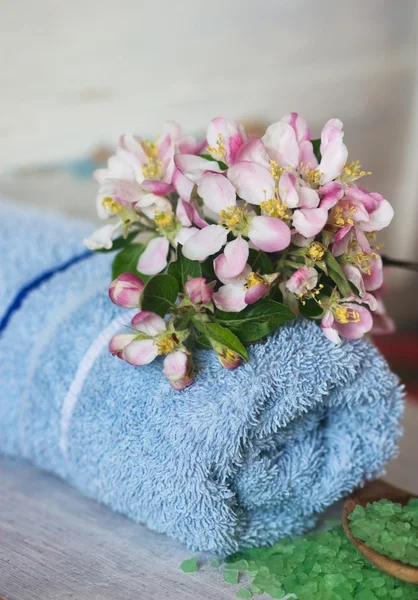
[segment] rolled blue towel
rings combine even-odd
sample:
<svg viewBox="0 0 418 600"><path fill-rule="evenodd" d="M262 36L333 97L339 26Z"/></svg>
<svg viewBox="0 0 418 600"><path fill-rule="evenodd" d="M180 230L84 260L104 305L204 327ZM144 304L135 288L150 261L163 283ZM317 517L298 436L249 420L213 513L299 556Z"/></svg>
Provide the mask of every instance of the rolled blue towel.
<svg viewBox="0 0 418 600"><path fill-rule="evenodd" d="M403 402L401 386L378 351L366 340L350 341L337 347L327 340L315 323L300 319L283 326L265 342L249 347L249 362L232 372L222 368L213 352L201 351L197 357L199 372L194 384L182 392L175 392L162 374L160 359L145 367L134 368L109 354L108 341L133 315L111 304L108 297L111 255L90 255L82 261L83 249L73 243L87 232L84 224L8 209L8 216L0 221L1 277L20 299L14 306L10 291L1 311L10 313L0 341L0 453L24 457L42 468L55 473L87 495L134 519L187 544L191 548L224 554L245 546L268 544L285 535L298 534L313 526L320 512L356 487L381 474L386 462L395 455ZM17 219L21 235L14 235ZM50 276L41 277L45 268Z"/></svg>

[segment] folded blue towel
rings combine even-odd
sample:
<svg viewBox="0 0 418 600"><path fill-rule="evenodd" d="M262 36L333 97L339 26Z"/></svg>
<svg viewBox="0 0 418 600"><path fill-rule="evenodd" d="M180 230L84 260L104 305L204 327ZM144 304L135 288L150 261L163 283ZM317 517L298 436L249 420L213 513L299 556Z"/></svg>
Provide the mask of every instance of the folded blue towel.
<svg viewBox="0 0 418 600"><path fill-rule="evenodd" d="M282 327L264 343L251 346L248 363L232 372L223 369L212 352L201 351L196 358L200 370L195 383L181 393L174 391L162 375L160 359L146 367L134 368L110 355L107 348L110 337L130 320L128 312L111 304L107 295L111 257L100 253L63 267L63 261L84 253L73 241L85 235L85 225L7 209L8 215L0 221L1 278L6 280L9 303L1 309L9 314L0 343L0 453L23 457L57 474L85 493L155 530L180 540L193 549L214 551L223 554L245 546L268 544L285 535L300 533L313 526L319 513L358 485L381 474L385 463L395 455L402 407L402 390L379 352L365 339L336 346L327 340L315 324L301 319ZM58 271L44 280L42 270L50 270L53 263ZM25 279L36 276L35 284L25 288ZM10 290L21 296L14 308ZM20 234L15 236L17 220Z"/></svg>

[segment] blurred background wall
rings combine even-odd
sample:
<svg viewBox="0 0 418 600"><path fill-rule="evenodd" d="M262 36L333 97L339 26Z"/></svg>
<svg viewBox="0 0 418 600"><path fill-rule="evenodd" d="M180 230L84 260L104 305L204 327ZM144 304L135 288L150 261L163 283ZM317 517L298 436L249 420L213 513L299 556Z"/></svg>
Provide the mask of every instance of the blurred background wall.
<svg viewBox="0 0 418 600"><path fill-rule="evenodd" d="M418 155L417 0L310 0L221 0L200 1L86 0L1 0L0 11L1 94L0 101L0 191L16 199L51 206L79 216L94 218L94 184L54 170L55 164L80 158L103 145L114 145L120 133L128 130L153 135L166 119L178 120L189 133L199 132L213 116L239 117L262 125L275 120L292 110L303 114L317 135L326 119L337 116L343 120L351 159L358 158L366 169L374 172L366 184L385 195L395 205L396 217L384 240L386 252L398 258L418 258L418 190L417 159ZM410 326L418 317L416 297L418 275L392 271L389 275L390 291L387 299L399 323Z"/></svg>

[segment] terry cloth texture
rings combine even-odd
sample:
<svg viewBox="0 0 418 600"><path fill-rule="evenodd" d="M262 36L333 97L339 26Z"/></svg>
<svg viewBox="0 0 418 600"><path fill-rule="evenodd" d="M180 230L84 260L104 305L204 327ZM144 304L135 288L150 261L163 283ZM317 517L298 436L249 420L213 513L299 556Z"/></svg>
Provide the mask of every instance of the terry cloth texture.
<svg viewBox="0 0 418 600"><path fill-rule="evenodd" d="M155 530L181 540L192 549L228 553L245 546L268 544L282 536L300 533L313 526L324 509L362 483L381 474L387 461L395 455L403 404L401 387L378 350L366 340L346 342L337 347L327 340L315 323L300 319L282 327L264 343L250 346L248 363L231 372L220 366L213 352L200 351L197 355L198 375L195 383L184 392L173 391L161 372L161 358L146 367L134 368L109 354L107 347L110 338L133 314L111 304L107 294L112 256L98 253L59 272L31 289L11 315L0 341L0 453L23 457L58 475L89 496ZM83 252L74 240L84 237L87 228L79 223L4 208L0 228L2 287L6 278L7 300L37 274ZM17 221L20 235L14 235Z"/></svg>

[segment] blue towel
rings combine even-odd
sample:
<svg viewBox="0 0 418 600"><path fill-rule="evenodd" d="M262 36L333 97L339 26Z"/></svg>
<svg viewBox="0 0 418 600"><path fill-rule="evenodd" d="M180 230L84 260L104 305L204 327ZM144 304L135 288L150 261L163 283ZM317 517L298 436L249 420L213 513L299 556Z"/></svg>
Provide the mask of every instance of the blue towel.
<svg viewBox="0 0 418 600"><path fill-rule="evenodd" d="M199 372L195 383L184 392L175 392L161 373L161 360L137 369L110 355L106 347L111 336L129 321L130 313L111 304L107 296L111 255L91 255L73 265L70 259L84 253L73 241L85 236L86 225L7 208L8 215L0 221L0 276L8 291L8 304L1 309L10 313L0 341L0 453L24 457L40 467L58 475L89 496L134 519L187 544L191 549L212 551L222 555L246 546L272 543L281 536L301 533L314 525L321 511L356 487L382 473L385 463L395 455L402 407L402 389L379 352L366 339L335 346L325 338L316 324L300 319L282 327L264 343L251 346L248 363L232 372L223 369L212 352L201 351L197 357ZM55 264L57 272L44 279L41 272ZM25 289L25 279L36 277L35 284ZM22 296L13 309L12 292Z"/></svg>

